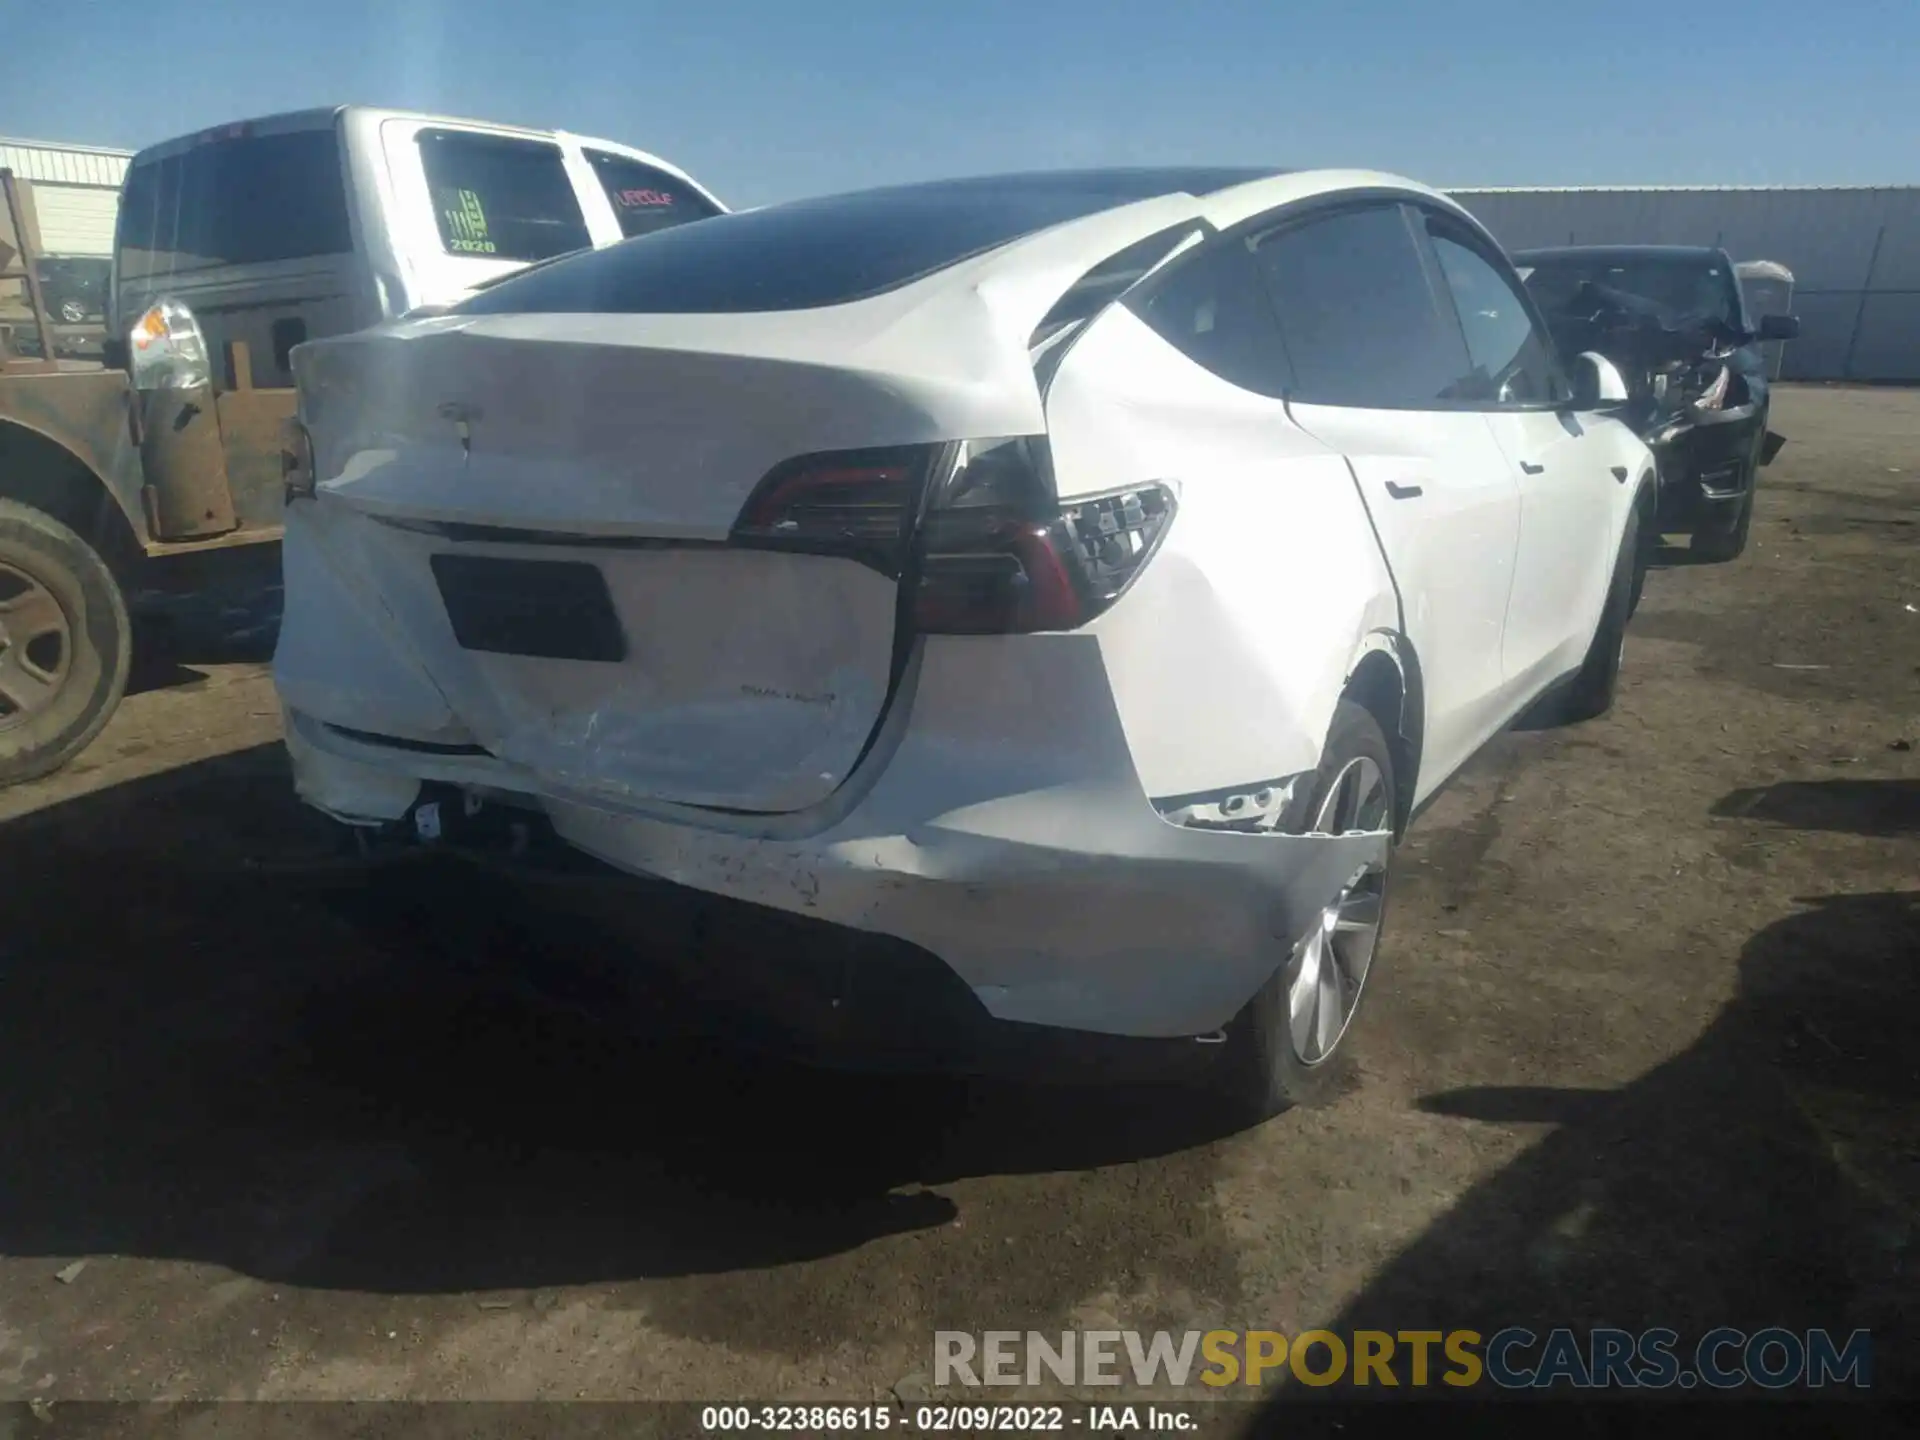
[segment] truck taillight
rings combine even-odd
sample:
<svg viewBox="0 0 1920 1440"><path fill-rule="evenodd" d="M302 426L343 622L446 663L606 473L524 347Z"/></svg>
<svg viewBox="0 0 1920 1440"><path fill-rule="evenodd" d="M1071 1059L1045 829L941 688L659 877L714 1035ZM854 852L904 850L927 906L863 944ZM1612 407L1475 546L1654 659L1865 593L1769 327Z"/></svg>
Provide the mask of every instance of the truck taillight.
<svg viewBox="0 0 1920 1440"><path fill-rule="evenodd" d="M163 298L145 311L128 332L130 377L135 390L196 389L211 385L209 354L203 333L189 308L174 298Z"/></svg>
<svg viewBox="0 0 1920 1440"><path fill-rule="evenodd" d="M1171 489L1155 483L1062 502L1054 497L1045 437L972 442L962 447L950 478L933 492L920 525L914 565L913 622L922 633L1014 633L1078 629L1112 605L1133 581L1164 535L1176 507Z"/></svg>
<svg viewBox="0 0 1920 1440"><path fill-rule="evenodd" d="M802 456L777 468L758 484L730 533L735 545L851 558L898 579L910 590L907 606L913 627L922 633L976 634L1074 630L1107 609L1128 588L1162 539L1177 507L1171 488L1154 482L1061 502L1054 492L1045 437L1017 437L960 443Z"/></svg>

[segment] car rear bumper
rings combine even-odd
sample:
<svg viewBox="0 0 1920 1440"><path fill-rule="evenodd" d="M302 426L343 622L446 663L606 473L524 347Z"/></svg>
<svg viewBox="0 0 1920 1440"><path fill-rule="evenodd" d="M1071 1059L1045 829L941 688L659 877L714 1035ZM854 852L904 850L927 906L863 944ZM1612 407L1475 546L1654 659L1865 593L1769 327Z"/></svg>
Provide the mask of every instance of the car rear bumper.
<svg viewBox="0 0 1920 1440"><path fill-rule="evenodd" d="M562 841L620 872L894 941L938 959L992 1019L1117 1036L1187 1038L1219 1030L1265 981L1326 901L1359 870L1384 862L1390 835L1251 835L1185 828L1163 820L1144 794L1131 760L1096 637L1085 633L981 642L962 637L923 641L870 757L829 808L781 818L653 813L604 796L569 793L487 755L441 744L425 750L353 736L290 708L286 732L298 789L305 801L351 824L386 825L415 817L426 786L525 808ZM636 886L630 919L643 927L655 901ZM997 696L994 726L983 730L981 696Z"/></svg>

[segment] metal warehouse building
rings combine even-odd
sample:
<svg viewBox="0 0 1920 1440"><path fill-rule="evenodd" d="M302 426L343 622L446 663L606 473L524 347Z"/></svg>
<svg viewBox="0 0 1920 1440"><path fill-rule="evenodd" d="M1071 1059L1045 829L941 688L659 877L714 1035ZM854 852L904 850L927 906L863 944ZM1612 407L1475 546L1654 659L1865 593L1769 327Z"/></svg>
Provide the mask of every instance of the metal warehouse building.
<svg viewBox="0 0 1920 1440"><path fill-rule="evenodd" d="M1694 244L1723 246L1735 261L1773 261L1793 273L1793 309L1804 322L1801 338L1785 346L1783 376L1790 379L1920 381L1920 186L1878 188L1806 187L1705 187L1457 189L1449 192L1484 222L1508 250L1563 244Z"/></svg>
<svg viewBox="0 0 1920 1440"><path fill-rule="evenodd" d="M120 189L132 152L85 146L0 138L0 166L31 182L42 247L47 256L111 257Z"/></svg>

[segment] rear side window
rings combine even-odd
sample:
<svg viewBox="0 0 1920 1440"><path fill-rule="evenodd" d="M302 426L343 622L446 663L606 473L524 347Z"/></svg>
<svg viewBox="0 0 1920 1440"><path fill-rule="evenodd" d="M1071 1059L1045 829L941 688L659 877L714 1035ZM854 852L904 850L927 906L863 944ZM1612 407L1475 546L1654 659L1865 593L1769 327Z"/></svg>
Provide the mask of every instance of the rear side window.
<svg viewBox="0 0 1920 1440"><path fill-rule="evenodd" d="M609 200L625 237L633 238L718 213L718 209L680 180L665 172L631 158L588 149L585 154Z"/></svg>
<svg viewBox="0 0 1920 1440"><path fill-rule="evenodd" d="M547 259L591 246L590 236L559 145L547 142L450 130L427 130L420 133L418 142L443 247L452 255L529 262Z"/></svg>
<svg viewBox="0 0 1920 1440"><path fill-rule="evenodd" d="M1227 382L1259 394L1280 398L1291 390L1289 369L1271 307L1244 242L1234 240L1221 242L1176 265L1140 299L1125 302L1153 330L1195 362Z"/></svg>
<svg viewBox="0 0 1920 1440"><path fill-rule="evenodd" d="M260 264L349 253L353 245L337 136L329 129L221 139L129 168L122 192L116 246L122 278L139 279L224 266Z"/></svg>
<svg viewBox="0 0 1920 1440"><path fill-rule="evenodd" d="M1268 235L1257 246L1254 260L1272 298L1296 381L1290 397L1302 402L1369 408L1438 408L1448 403L1457 380L1470 369L1459 327L1438 305L1415 236L1398 204L1339 212Z"/></svg>

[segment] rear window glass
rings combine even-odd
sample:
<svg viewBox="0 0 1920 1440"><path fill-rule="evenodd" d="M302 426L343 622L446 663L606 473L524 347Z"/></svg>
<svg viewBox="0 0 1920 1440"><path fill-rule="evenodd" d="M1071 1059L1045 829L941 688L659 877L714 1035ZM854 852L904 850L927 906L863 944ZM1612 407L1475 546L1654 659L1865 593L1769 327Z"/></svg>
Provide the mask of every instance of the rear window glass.
<svg viewBox="0 0 1920 1440"><path fill-rule="evenodd" d="M1272 308L1245 244L1230 239L1179 264L1143 296L1127 303L1154 331L1196 363L1227 382L1255 393L1276 398L1287 395L1292 377Z"/></svg>
<svg viewBox="0 0 1920 1440"><path fill-rule="evenodd" d="M717 208L679 179L635 159L589 149L585 153L612 206L624 236L631 238L720 213Z"/></svg>
<svg viewBox="0 0 1920 1440"><path fill-rule="evenodd" d="M1261 240L1254 256L1273 302L1295 380L1290 397L1304 403L1371 408L1433 408L1454 398L1459 377L1471 367L1461 331L1439 308L1406 217L1396 204L1341 212L1279 231Z"/></svg>
<svg viewBox="0 0 1920 1440"><path fill-rule="evenodd" d="M219 140L131 167L124 183L119 214L117 249L121 276L136 279L222 266L258 264L346 253L353 248L345 188L336 133L327 129Z"/></svg>
<svg viewBox="0 0 1920 1440"><path fill-rule="evenodd" d="M527 262L544 260L590 246L590 237L559 146L541 141L446 130L428 130L420 133L418 142L443 247L452 255Z"/></svg>
<svg viewBox="0 0 1920 1440"><path fill-rule="evenodd" d="M719 215L701 224L679 226L516 277L456 307L460 312L728 313L787 311L846 303L890 290L1044 228L1146 198L1228 181L1221 176L1147 171L1106 171L937 182L793 202L760 210Z"/></svg>

